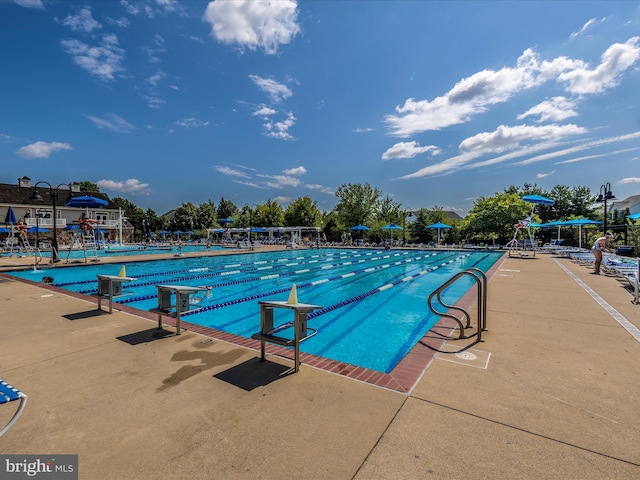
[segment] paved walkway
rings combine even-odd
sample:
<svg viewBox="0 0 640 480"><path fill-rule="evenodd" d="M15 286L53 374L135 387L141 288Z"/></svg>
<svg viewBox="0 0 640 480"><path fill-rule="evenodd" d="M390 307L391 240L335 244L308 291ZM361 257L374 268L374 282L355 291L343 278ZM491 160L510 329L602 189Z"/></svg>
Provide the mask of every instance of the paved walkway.
<svg viewBox="0 0 640 480"><path fill-rule="evenodd" d="M637 334L640 308L616 277L589 275L590 270L567 259L542 254L533 258L507 258L489 284L488 328L484 343L472 345L469 340L447 342L410 394L388 390L303 365L298 374L284 375L291 362L274 356L259 364L256 351L188 332L180 336L157 337L150 321L121 311L96 315L95 303L45 288L0 278L0 375L30 395L24 414L0 442L0 453L39 454L78 453L80 479L347 479L485 478L524 479L640 479L640 345ZM0 422L10 417L11 406L0 407Z"/></svg>

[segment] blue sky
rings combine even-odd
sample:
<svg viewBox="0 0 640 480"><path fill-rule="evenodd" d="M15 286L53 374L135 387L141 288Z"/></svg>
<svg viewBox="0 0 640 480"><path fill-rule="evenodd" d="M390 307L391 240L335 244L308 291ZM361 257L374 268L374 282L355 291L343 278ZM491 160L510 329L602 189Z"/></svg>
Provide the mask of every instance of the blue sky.
<svg viewBox="0 0 640 480"><path fill-rule="evenodd" d="M490 196L510 185L536 183L547 190L558 184L588 186L595 194L606 181L619 200L640 192L640 3L632 1L442 1L232 0L224 1L126 0L78 1L66 0L0 0L0 141L1 183L14 183L22 175L54 185L89 179L113 197L119 196L161 214L188 201L196 204L225 197L240 206L274 200L284 205L307 194L325 211L336 205L335 189L343 183L370 183L409 209L439 206L464 215L480 195Z"/></svg>

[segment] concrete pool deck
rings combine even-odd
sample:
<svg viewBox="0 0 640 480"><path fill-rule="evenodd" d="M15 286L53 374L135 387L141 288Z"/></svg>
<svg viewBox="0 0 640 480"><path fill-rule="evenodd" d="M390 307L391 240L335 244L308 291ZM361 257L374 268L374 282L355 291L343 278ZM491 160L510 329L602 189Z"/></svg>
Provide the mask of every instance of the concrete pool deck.
<svg viewBox="0 0 640 480"><path fill-rule="evenodd" d="M534 258L506 258L488 285L488 329L483 343L472 345L473 339L450 341L442 348L409 394L392 391L304 365L296 375L281 375L292 365L289 360L271 356L263 363L258 362L259 352L193 333L156 337L154 322L122 311L96 315L95 302L72 297L41 286L0 278L1 325L0 376L30 395L25 411L12 429L0 439L0 453L31 454L78 454L80 479L254 479L384 479L439 478L633 479L640 477L640 381L640 342L619 323L621 318L640 328L640 305L631 304L632 297L616 277L590 275L590 269L566 259L540 253ZM0 407L0 422L9 419L13 406Z"/></svg>

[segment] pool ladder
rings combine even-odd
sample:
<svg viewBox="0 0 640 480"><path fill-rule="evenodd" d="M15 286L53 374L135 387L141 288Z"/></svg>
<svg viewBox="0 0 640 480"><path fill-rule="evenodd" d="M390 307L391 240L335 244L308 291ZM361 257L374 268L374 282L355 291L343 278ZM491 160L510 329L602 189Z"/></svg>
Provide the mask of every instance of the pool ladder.
<svg viewBox="0 0 640 480"><path fill-rule="evenodd" d="M471 319L469 314L464 308L453 305L449 305L443 301L441 297L443 292L450 286L462 277L469 276L473 278L477 286L477 306L478 310L477 315L477 341L482 343L482 332L487 331L486 320L487 288L487 279L485 274L478 268L472 267L460 272L459 272L431 293L428 299L428 306L433 313L442 317L450 318L456 321L460 329L459 339L464 339L474 335L465 336L465 328L471 328ZM433 305L434 298L437 298L438 303L449 310L446 312L439 312ZM466 319L466 327L463 323L462 320L450 312L452 309L462 313L462 317Z"/></svg>

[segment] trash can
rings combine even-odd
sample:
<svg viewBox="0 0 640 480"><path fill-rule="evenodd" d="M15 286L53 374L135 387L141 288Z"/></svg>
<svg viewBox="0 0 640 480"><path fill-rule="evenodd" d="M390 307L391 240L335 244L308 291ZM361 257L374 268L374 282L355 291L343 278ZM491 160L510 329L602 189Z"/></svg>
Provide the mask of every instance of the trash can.
<svg viewBox="0 0 640 480"><path fill-rule="evenodd" d="M634 255L634 246L619 246L617 247L616 248L616 255L628 257L633 257Z"/></svg>

